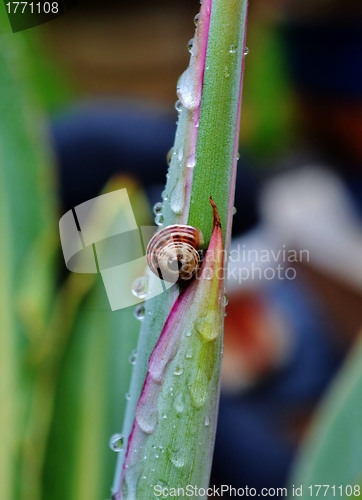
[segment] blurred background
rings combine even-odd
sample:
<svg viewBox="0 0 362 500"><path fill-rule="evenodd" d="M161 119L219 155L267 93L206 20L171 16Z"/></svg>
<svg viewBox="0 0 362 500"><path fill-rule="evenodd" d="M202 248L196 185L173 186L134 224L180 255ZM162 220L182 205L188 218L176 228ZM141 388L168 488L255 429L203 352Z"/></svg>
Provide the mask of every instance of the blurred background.
<svg viewBox="0 0 362 500"><path fill-rule="evenodd" d="M131 309L111 313L102 284L95 275L68 275L59 250L58 221L63 213L103 192L127 187L139 226L152 221L152 205L161 199L167 167L166 154L172 145L176 127L176 81L188 64L187 42L194 34L193 19L200 7L197 0L140 2L97 2L88 0L51 22L17 34L10 34L5 13L1 13L2 38L0 78L0 118L1 222L9 240L2 254L3 304L0 349L1 394L0 431L5 446L0 455L0 499L107 499L115 467L115 454L108 448L109 437L120 430L129 381L139 327ZM302 440L324 395L343 370L345 357L353 350L362 322L362 29L362 4L356 0L254 0L250 6L240 139L240 159L236 190L232 248L240 257L232 263L226 323L223 382L212 482L240 487L270 488L286 486ZM362 452L358 451L353 463L361 464ZM278 264L284 272L276 276Z"/></svg>

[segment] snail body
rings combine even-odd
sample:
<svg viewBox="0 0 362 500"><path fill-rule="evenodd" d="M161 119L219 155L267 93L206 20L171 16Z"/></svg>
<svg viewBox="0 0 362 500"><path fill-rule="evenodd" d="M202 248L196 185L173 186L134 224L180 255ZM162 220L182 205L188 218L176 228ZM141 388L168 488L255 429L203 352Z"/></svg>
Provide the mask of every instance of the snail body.
<svg viewBox="0 0 362 500"><path fill-rule="evenodd" d="M190 280L195 274L199 268L201 263L200 249L203 243L203 237L201 232L197 229L191 226L185 225L171 225L164 228L155 234L150 241L147 247L146 255L148 265L154 274L163 280L175 283L177 281Z"/></svg>

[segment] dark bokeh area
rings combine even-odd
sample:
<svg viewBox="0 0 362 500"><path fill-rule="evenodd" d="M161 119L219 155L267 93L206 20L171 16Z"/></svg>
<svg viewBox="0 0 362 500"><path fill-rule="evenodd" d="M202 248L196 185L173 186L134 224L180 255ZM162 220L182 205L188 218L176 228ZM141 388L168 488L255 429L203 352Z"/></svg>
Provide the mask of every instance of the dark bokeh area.
<svg viewBox="0 0 362 500"><path fill-rule="evenodd" d="M362 322L362 225L362 7L360 1L331 0L327 1L255 0L250 5L248 44L240 137L240 157L236 190L232 249L240 256L230 265L235 272L230 279L226 322L223 382L212 481L216 485L229 484L235 487L275 488L285 486L298 448L318 404L336 375L345 356L352 349ZM195 31L192 20L200 5L193 0L174 3L159 0L155 2L80 2L72 12L38 29L38 34L71 93L71 97L54 99L48 105L59 178L59 190L62 213L97 195L115 173L134 177L145 189L151 205L160 200L167 168L166 154L173 142L176 118L176 80L188 64L187 42Z"/></svg>

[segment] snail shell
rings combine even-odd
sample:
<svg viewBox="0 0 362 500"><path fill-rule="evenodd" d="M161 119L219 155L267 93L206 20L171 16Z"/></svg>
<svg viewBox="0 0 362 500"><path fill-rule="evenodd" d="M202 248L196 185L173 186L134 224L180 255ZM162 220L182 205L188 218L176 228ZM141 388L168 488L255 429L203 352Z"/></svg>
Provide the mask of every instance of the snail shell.
<svg viewBox="0 0 362 500"><path fill-rule="evenodd" d="M200 267L201 259L199 250L203 242L203 237L201 232L197 229L191 226L185 225L170 225L157 232L150 241L147 247L146 255L148 264L153 273L163 280L175 283L180 280L188 280L192 278Z"/></svg>

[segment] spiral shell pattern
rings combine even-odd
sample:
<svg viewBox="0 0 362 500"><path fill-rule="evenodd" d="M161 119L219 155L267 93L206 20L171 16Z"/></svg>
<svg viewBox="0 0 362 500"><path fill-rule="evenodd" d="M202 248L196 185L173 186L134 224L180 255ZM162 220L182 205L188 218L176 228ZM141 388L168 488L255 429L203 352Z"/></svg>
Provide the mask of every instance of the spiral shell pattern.
<svg viewBox="0 0 362 500"><path fill-rule="evenodd" d="M166 227L155 234L148 244L146 254L148 265L154 274L163 280L175 283L180 280L190 280L195 274L200 267L201 259L199 250L203 242L203 238L201 232L197 229L191 226L185 225L172 225Z"/></svg>

